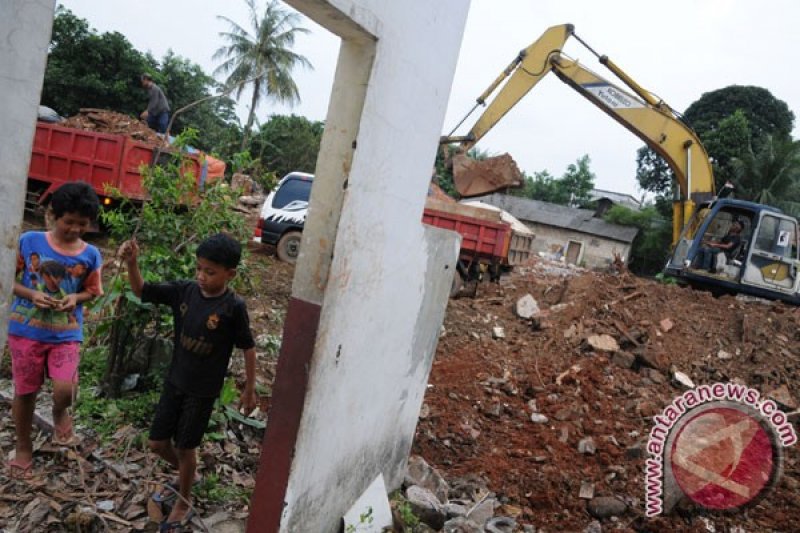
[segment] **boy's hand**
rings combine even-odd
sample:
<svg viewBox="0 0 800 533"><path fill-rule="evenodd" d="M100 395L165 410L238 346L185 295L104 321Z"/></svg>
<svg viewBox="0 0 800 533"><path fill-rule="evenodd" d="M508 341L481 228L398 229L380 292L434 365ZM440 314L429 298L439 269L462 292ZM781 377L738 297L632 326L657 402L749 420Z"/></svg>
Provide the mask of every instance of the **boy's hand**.
<svg viewBox="0 0 800 533"><path fill-rule="evenodd" d="M31 300L33 304L37 307L41 309L51 309L55 307L56 302L53 298L46 294L42 292L38 291L34 291L31 296Z"/></svg>
<svg viewBox="0 0 800 533"><path fill-rule="evenodd" d="M139 252L139 248L138 244L135 239L130 239L132 240L125 241L121 246L118 253L121 259L129 263L136 261Z"/></svg>
<svg viewBox="0 0 800 533"><path fill-rule="evenodd" d="M75 309L77 305L77 294L70 294L59 300L54 300L54 309L57 311L64 311L69 312Z"/></svg>
<svg viewBox="0 0 800 533"><path fill-rule="evenodd" d="M247 416L254 410L257 404L257 397L254 390L251 388L245 387L245 389L241 392L240 397L239 408L244 410L244 414Z"/></svg>

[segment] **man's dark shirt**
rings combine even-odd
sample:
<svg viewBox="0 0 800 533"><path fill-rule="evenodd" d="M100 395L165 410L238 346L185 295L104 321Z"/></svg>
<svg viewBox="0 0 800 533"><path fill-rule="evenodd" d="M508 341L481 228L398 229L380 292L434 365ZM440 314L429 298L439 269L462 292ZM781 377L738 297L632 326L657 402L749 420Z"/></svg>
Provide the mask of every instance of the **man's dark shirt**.
<svg viewBox="0 0 800 533"><path fill-rule="evenodd" d="M741 241L740 235L736 234L726 234L721 240L721 244L727 244L732 243L732 246L723 250L727 258L727 259L731 260L737 258L733 255L737 253L737 249Z"/></svg>
<svg viewBox="0 0 800 533"><path fill-rule="evenodd" d="M164 112L169 112L170 110L168 102L164 93L160 87L152 82L150 86L147 90L149 98L147 110L149 116L153 116L154 117Z"/></svg>
<svg viewBox="0 0 800 533"><path fill-rule="evenodd" d="M204 297L196 283L188 281L177 281L156 284L144 283L141 301L168 305L172 307L174 319L174 351L167 380L185 394L201 397L216 397L221 390L234 346L245 350L255 346L249 326L249 319L244 301L229 289L222 295L210 298Z"/></svg>

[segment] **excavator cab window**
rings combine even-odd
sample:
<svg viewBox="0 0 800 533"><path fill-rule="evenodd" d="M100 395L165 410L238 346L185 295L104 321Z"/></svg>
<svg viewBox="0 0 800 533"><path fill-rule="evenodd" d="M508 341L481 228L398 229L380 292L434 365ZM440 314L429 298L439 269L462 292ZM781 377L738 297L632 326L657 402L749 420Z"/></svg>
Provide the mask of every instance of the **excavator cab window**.
<svg viewBox="0 0 800 533"><path fill-rule="evenodd" d="M762 218L754 245L756 250L778 255L784 258L791 259L798 259L797 240L797 229L794 221L767 215Z"/></svg>

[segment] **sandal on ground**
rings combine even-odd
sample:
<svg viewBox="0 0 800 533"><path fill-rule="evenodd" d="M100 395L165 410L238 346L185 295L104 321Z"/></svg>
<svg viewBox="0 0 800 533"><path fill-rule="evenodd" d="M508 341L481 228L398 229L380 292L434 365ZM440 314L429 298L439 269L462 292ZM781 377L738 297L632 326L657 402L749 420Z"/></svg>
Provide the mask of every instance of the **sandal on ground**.
<svg viewBox="0 0 800 533"><path fill-rule="evenodd" d="M78 445L82 441L73 433L73 420L67 414L66 421L59 425L54 425L52 439L52 444L58 446L65 446L69 447Z"/></svg>
<svg viewBox="0 0 800 533"><path fill-rule="evenodd" d="M183 519L169 522L166 518L159 524L159 533L182 533L190 523L195 514L194 509L189 509Z"/></svg>
<svg viewBox="0 0 800 533"><path fill-rule="evenodd" d="M33 468L33 461L32 459L27 462L23 462L16 459L7 461L8 478L16 480L31 480L33 477L32 466Z"/></svg>

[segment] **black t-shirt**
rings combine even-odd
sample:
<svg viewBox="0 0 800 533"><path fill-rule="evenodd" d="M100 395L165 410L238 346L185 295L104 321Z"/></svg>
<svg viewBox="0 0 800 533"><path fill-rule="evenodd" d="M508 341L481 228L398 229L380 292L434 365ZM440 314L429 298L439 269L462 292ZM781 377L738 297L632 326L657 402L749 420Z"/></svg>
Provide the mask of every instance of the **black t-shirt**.
<svg viewBox="0 0 800 533"><path fill-rule="evenodd" d="M737 252L737 248L741 242L741 237L737 234L726 234L721 240L721 244L727 244L731 243L733 245L728 248L723 250L726 256L730 260L735 259L734 254L738 253Z"/></svg>
<svg viewBox="0 0 800 533"><path fill-rule="evenodd" d="M177 281L156 284L144 283L141 301L172 306L174 321L174 351L167 380L184 393L200 397L216 397L222 387L233 348L248 349L255 346L249 326L249 319L244 301L229 289L220 296L209 298L203 296L198 285L190 281Z"/></svg>

